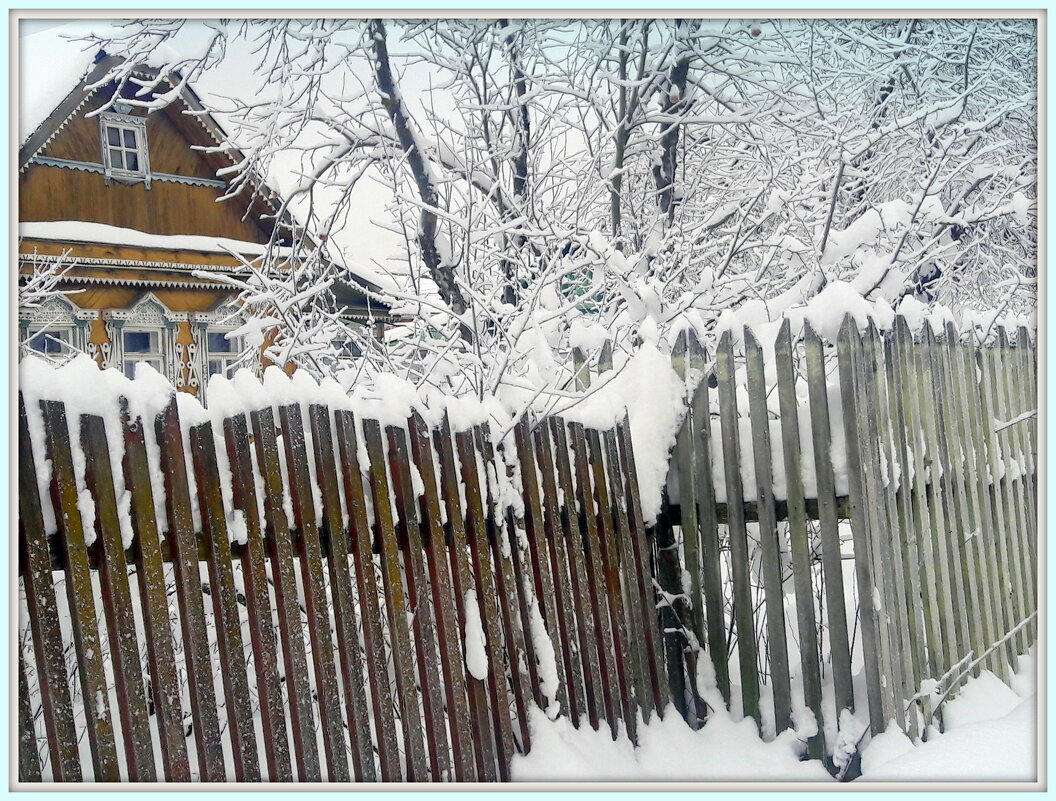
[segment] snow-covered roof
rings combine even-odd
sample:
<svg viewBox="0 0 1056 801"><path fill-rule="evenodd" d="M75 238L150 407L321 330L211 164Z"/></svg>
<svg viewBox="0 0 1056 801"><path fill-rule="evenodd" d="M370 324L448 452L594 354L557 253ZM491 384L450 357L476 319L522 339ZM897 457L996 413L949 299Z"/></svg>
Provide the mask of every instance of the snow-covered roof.
<svg viewBox="0 0 1056 801"><path fill-rule="evenodd" d="M198 235L162 235L146 233L141 231L98 223L79 221L50 221L46 222L23 222L19 224L19 237L53 241L90 243L173 250L186 250L210 253L223 253L232 252L245 256L261 256L267 250L266 245L222 237ZM288 252L288 248L279 249Z"/></svg>
<svg viewBox="0 0 1056 801"><path fill-rule="evenodd" d="M19 145L23 145L60 104L79 84L91 68L97 49L84 42L75 42L66 37L84 34L88 29L84 21L67 23L20 37L18 112L18 125Z"/></svg>

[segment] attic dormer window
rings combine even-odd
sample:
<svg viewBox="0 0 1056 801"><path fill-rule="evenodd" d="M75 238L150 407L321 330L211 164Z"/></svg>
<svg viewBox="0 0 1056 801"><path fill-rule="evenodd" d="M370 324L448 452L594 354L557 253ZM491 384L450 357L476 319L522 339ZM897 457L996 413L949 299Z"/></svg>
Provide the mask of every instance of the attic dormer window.
<svg viewBox="0 0 1056 801"><path fill-rule="evenodd" d="M149 190L150 178L145 119L129 115L109 113L101 115L100 122L104 168L107 183L114 180L124 183L143 181Z"/></svg>

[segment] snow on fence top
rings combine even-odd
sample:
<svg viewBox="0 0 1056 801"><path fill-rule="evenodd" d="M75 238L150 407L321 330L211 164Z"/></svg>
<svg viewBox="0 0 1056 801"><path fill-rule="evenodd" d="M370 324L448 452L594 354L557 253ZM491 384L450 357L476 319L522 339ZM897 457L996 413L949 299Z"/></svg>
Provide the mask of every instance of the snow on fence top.
<svg viewBox="0 0 1056 801"><path fill-rule="evenodd" d="M632 355L617 354L616 369L598 376L589 392L543 402L523 390L486 398L450 397L392 375L378 374L368 382L342 384L330 377L318 382L302 369L290 377L276 367L266 369L262 382L247 370L238 370L231 379L213 375L208 386L208 410L191 395L176 392L186 440L190 426L209 421L220 433L223 419L260 409L298 403L306 414L311 403L352 411L360 419L374 419L385 425L404 426L413 411L435 427L446 413L455 431L486 423L509 452L514 452L512 426L526 411L557 415L590 428L609 429L627 416L634 449L643 516L647 525L656 521L665 489L678 501L676 474L669 475L672 450L699 382L713 379L715 361L707 356L701 365L691 365L683 381L672 366L671 356L647 342ZM136 380L129 380L117 370L99 370L91 358L81 355L56 369L38 358L27 358L20 365L20 388L25 397L34 452L45 453L39 400L60 400L67 404L79 488L83 490L84 462L77 429L80 414L97 414L106 422L113 466L121 465L120 397L127 398L131 415L153 420L175 392L171 384L146 364L137 365ZM734 368L739 441L739 467L746 503L757 500L757 481L747 389L743 331L750 328L762 348L765 385L776 386L774 343L782 323L759 320L761 310L745 304L739 319L721 318L718 330L729 331L738 356ZM878 314L874 304L859 305L836 281L804 307L786 310L794 344L808 321L830 344L835 338L836 309L850 314L861 327L872 321L880 330L891 329L896 315ZM847 458L836 359L827 359L825 382L831 438L830 454L838 495L847 495ZM799 355L795 385L802 474L806 497L816 497L817 485L808 392ZM948 310L931 311L908 298L898 308L911 330L919 331L928 322L935 331L950 321ZM965 317L972 340L994 337L999 326L1026 322L990 314ZM716 502L726 502L725 462L720 444L712 444L711 453ZM771 447L780 452L782 414L777 392L767 393ZM161 471L151 426L146 427L157 510L163 509ZM46 527L51 532L56 526L48 498L49 464L41 458L38 469ZM132 538L127 499L119 469L114 472L125 540ZM773 495L778 501L787 498L784 460L773 458ZM718 394L710 392L711 442L722 443ZM82 512L90 522L94 513L87 492L82 492ZM316 516L322 515L319 491L315 486ZM884 480L901 481L897 469ZM230 486L224 486L224 499L230 505ZM516 504L518 492L502 492ZM201 524L197 508L193 509L196 527ZM221 472L227 467L221 454Z"/></svg>

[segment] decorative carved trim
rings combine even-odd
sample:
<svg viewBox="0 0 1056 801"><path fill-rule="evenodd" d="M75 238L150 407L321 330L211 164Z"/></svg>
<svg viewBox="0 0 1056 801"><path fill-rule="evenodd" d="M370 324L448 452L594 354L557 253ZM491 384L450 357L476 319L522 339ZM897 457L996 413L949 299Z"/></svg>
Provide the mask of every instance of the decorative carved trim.
<svg viewBox="0 0 1056 801"><path fill-rule="evenodd" d="M247 268L241 265L194 264L181 262L149 261L126 259L91 257L75 257L78 265L91 265L129 267L148 269L159 269L187 271L191 270L228 273L239 273L246 272ZM19 254L20 261L49 263L60 259L58 255L32 253ZM121 280L119 279L96 279L100 280ZM191 251L204 253L208 251Z"/></svg>
<svg viewBox="0 0 1056 801"><path fill-rule="evenodd" d="M31 326L60 325L73 326L76 320L74 304L60 296L50 298L50 299L38 306L30 307L20 307L18 311L18 320L27 321Z"/></svg>
<svg viewBox="0 0 1056 801"><path fill-rule="evenodd" d="M38 165L75 170L106 175L106 167L102 164L42 156L37 155L30 162ZM150 174L152 180L221 189L227 189L227 184L223 180L154 172Z"/></svg>

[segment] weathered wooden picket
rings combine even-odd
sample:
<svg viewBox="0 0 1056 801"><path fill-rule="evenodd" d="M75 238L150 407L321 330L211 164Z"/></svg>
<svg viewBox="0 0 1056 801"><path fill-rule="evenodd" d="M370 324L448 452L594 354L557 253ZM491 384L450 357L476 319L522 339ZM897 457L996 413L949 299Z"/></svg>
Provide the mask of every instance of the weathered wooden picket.
<svg viewBox="0 0 1056 801"><path fill-rule="evenodd" d="M823 721L837 722L842 709L866 711L874 734L894 719L911 737L923 736L939 702L985 665L1007 679L1010 661L1033 642L1036 626L1036 514L1035 353L1026 330L1020 328L1013 348L1004 329L997 330L996 345L963 343L951 325L938 337L928 325L915 341L904 318L897 317L892 332L883 336L871 325L863 335L848 317L828 355L820 337L806 325L801 349L792 343L787 319L777 332L772 373L766 371L762 348L746 328L742 354L736 354L730 331L721 336L713 362L717 404L711 403L709 381L699 383L673 457L678 466L678 501L656 530L658 582L671 602L664 611L665 651L672 699L690 722L706 713L696 682L698 658L709 657L724 702L738 702L746 715L762 719L761 684L768 683L776 731L792 726L791 674L797 674L804 704L820 725L807 747L814 756L826 755ZM691 333L675 346L676 368L704 370L710 364ZM857 637L865 672L864 697L856 697L852 677L852 644ZM791 574L795 624L786 626L786 583ZM798 671L789 666L789 629L798 635ZM845 487L838 495L833 462L846 463ZM748 459L757 487L744 487L741 466ZM745 416L750 422L750 455L738 430ZM774 475L784 475L783 503L774 498ZM853 558L854 580L844 583L843 561ZM832 700L823 704L824 673L832 682ZM812 476L813 499L804 490L804 475ZM738 406L737 391L747 391L747 408ZM722 468L725 482L714 482L713 470ZM771 442L773 417L781 440ZM716 503L716 491L723 489L726 503ZM719 437L713 434L712 419L719 418ZM777 413L767 407L776 394Z"/></svg>
<svg viewBox="0 0 1056 801"><path fill-rule="evenodd" d="M508 781L512 755L531 749L529 719L533 706L567 715L574 724L627 732L667 707L667 685L659 643L647 537L640 509L628 426L601 432L555 418L517 425L514 452L497 455L486 426L453 433L447 422L432 430L416 413L402 428L354 418L351 412L312 405L305 420L298 404L225 418L219 441L210 422L189 426L187 451L175 400L153 421L122 415L120 453L135 538L127 550L123 545L104 419L84 414L78 428L95 515L88 531L82 521L66 407L42 400L46 452L34 453L20 394L19 479L20 572L32 636L20 656L20 778L26 780L305 781ZM153 425L163 471L167 536L159 537L144 428ZM224 503L218 447L226 454L234 507L245 521L243 541L233 540ZM47 459L58 532L47 536L37 486L37 466ZM497 470L508 470L523 499L523 518L498 497ZM44 721L38 743L30 696ZM193 528L192 501L200 512L201 532ZM321 496L321 525L316 522L314 492Z"/></svg>

